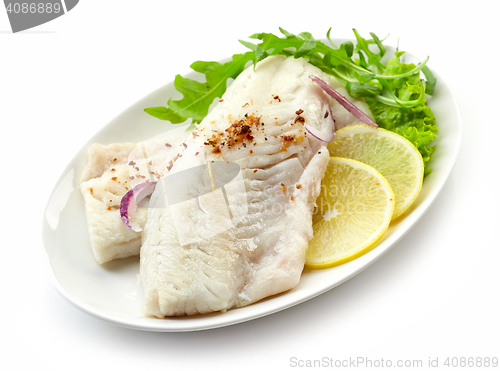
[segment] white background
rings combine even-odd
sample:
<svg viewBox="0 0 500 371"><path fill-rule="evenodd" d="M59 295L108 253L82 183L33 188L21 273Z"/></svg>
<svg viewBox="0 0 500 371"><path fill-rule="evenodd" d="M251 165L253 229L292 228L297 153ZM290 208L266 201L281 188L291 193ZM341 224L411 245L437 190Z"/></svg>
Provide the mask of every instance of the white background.
<svg viewBox="0 0 500 371"><path fill-rule="evenodd" d="M2 345L2 364L11 369L92 370L153 368L157 370L188 369L290 369L290 357L301 359L368 357L373 360L403 360L439 358L441 365L446 357L500 357L499 250L499 204L498 159L499 137L498 21L492 1L457 2L433 1L318 1L290 2L253 0L237 6L235 1L176 1L82 0L69 14L24 33L12 34L5 11L0 8L0 71L1 179L2 280L1 333L7 344ZM41 225L44 209L52 188L67 163L95 132L135 101L186 71L195 60L217 60L245 50L237 41L257 32L278 32L279 26L293 33L308 31L320 39L331 26L333 37L351 37L354 26L365 36L372 31L382 37L390 33L389 42L420 57L430 56L429 66L440 73L452 88L459 103L465 127L462 150L456 166L439 197L421 221L390 252L359 275L318 298L279 313L250 322L219 329L189 333L149 333L120 328L87 315L70 305L49 283L42 257Z"/></svg>

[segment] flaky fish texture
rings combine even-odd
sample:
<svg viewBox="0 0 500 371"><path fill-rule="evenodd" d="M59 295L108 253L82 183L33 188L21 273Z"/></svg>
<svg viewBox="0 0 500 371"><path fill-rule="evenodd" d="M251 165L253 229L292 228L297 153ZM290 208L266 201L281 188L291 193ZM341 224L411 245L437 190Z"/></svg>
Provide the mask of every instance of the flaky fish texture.
<svg viewBox="0 0 500 371"><path fill-rule="evenodd" d="M119 208L122 197L135 186L146 181L156 181L167 174L173 162L185 148L183 144L191 133L176 129L174 133L169 132L139 143L118 143L103 145L96 143L90 146L88 152L88 162L82 173L80 189L83 196L88 226L90 243L96 262L100 264L116 259L138 255L141 247L141 233L130 230L122 221ZM140 225L144 226L147 216L146 208L139 207L135 217Z"/></svg>
<svg viewBox="0 0 500 371"><path fill-rule="evenodd" d="M239 166L239 174L221 187L214 186L214 179L203 178L202 174L192 176L191 182L183 187L183 192L194 196L182 202L173 202L172 192L179 192L168 185L168 176L162 186L157 186L150 202L147 219L142 236L142 245L140 253L140 271L145 294L145 302L141 309L143 315L159 317L201 314L245 306L265 298L294 288L299 282L304 265L307 246L312 237L312 214L329 158L327 143L318 139L308 131L330 136L335 124L340 127L358 122L352 115L347 114L310 79L309 75L315 75L337 88L341 87L338 82L304 60L274 56L248 68L231 84L221 99L186 143L186 149L173 165L171 175L193 167L225 161ZM212 182L212 192L207 193L199 190Z"/></svg>

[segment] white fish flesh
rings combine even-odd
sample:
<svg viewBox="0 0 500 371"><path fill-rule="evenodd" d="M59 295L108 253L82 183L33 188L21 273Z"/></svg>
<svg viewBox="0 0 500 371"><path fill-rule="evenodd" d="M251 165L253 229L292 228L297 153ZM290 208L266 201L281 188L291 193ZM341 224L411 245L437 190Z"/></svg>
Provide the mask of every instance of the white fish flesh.
<svg viewBox="0 0 500 371"><path fill-rule="evenodd" d="M139 254L141 243L141 233L128 229L122 221L119 210L122 197L136 185L146 181L155 181L167 174L176 158L186 148L182 144L191 134L183 129L171 131L141 143L117 143L108 145L94 144L88 149L88 162L82 173L80 189L84 199L89 232L90 244L96 261L100 264L119 258L125 258ZM139 207L136 216L139 225L144 226L148 214L145 208Z"/></svg>
<svg viewBox="0 0 500 371"><path fill-rule="evenodd" d="M140 256L140 270L146 298L141 310L144 315L158 317L203 314L248 305L268 296L290 290L298 284L304 266L306 249L312 236L312 213L329 157L325 142L319 140L306 131L305 124L315 132L329 135L333 129L333 117L339 127L359 122L324 93L308 76L315 75L336 88L341 87L338 82L304 60L277 56L268 58L258 64L256 68L249 67L231 84L220 101L202 122L194 135L186 141L187 149L173 166L171 174L215 161L224 161L237 164L240 168L239 174L225 186L204 194L199 190L211 182L201 176L193 175L192 182L186 183L184 192L194 197L190 200L172 205L168 181L157 187L151 199L142 237Z"/></svg>

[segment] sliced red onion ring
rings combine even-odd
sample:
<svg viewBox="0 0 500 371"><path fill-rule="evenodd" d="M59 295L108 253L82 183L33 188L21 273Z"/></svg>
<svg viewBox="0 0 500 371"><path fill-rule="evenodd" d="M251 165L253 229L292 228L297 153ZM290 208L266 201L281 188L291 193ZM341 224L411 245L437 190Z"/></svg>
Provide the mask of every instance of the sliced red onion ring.
<svg viewBox="0 0 500 371"><path fill-rule="evenodd" d="M152 194L156 186L156 182L146 182L138 185L126 193L123 197L121 201L120 208L120 212L121 218L123 222L127 227L133 231L138 232L142 231L142 229L137 221L135 217L136 215L137 205L146 197Z"/></svg>
<svg viewBox="0 0 500 371"><path fill-rule="evenodd" d="M329 110L329 116L331 117L332 121L332 129L331 134L328 134L328 137L324 138L324 135L318 134L320 133L315 132L314 128L310 127L305 123L304 126L307 132L317 139L324 142L330 142L334 139L335 133L335 122L330 106L328 106Z"/></svg>
<svg viewBox="0 0 500 371"><path fill-rule="evenodd" d="M328 94L337 101L345 108L356 117L361 121L366 124L376 127L379 127L374 121L344 97L331 87L327 83L315 76L311 75L310 78L315 82Z"/></svg>

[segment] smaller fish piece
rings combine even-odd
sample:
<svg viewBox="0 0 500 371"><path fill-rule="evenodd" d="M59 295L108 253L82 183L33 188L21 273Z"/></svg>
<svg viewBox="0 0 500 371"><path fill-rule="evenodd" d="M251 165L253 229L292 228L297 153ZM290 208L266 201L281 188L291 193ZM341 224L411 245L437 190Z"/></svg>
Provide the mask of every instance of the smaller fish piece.
<svg viewBox="0 0 500 371"><path fill-rule="evenodd" d="M90 244L97 263L102 264L116 259L139 255L141 244L141 232L136 232L128 228L121 219L120 212L120 204L123 196L137 185L145 182L156 181L169 172L175 162L186 148L184 144L192 133L186 132L184 128L179 128L162 134L147 141L138 143L116 143L107 145L95 144L91 145L88 151L88 162L82 173L80 189L83 196L89 231ZM145 225L147 217L147 210L140 206L136 212L135 218L141 228Z"/></svg>

